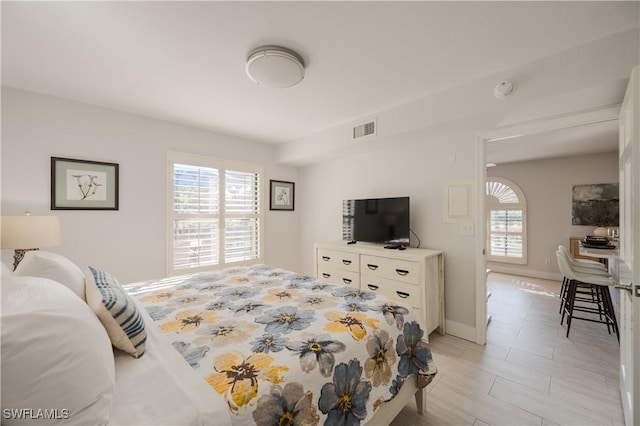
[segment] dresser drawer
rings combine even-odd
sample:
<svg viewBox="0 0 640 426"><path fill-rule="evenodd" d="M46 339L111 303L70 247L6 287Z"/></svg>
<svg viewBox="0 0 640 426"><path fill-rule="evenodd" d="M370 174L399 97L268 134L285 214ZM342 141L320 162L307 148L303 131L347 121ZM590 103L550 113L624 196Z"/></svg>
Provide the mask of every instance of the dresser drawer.
<svg viewBox="0 0 640 426"><path fill-rule="evenodd" d="M318 269L324 266L343 269L356 272L359 272L359 253L345 252L336 250L324 249L317 249L317 259Z"/></svg>
<svg viewBox="0 0 640 426"><path fill-rule="evenodd" d="M362 274L361 281L361 289L375 292L383 295L393 300L397 300L402 302L408 304L415 309L423 310L422 291L421 286L417 286L366 274Z"/></svg>
<svg viewBox="0 0 640 426"><path fill-rule="evenodd" d="M393 280L417 285L420 281L420 265L416 262L398 259L393 259L367 255L360 256L360 267L363 274L385 278Z"/></svg>
<svg viewBox="0 0 640 426"><path fill-rule="evenodd" d="M343 285L348 285L360 288L359 287L360 283L360 277L358 272L355 272L323 265L318 265L318 278L325 280L332 283Z"/></svg>

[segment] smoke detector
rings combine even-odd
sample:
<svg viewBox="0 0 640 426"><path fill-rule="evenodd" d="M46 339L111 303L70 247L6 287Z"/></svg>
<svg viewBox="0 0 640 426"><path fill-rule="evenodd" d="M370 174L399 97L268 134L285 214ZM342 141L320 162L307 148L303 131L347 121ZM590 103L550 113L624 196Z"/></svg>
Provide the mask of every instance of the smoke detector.
<svg viewBox="0 0 640 426"><path fill-rule="evenodd" d="M275 88L284 88L293 86L299 83L304 78L305 72L304 60L295 52L289 49L278 46L262 46L253 50L249 53L245 70L250 79L260 86Z"/></svg>
<svg viewBox="0 0 640 426"><path fill-rule="evenodd" d="M494 96L499 99L505 98L513 92L514 86L513 82L508 80L504 80L497 84L495 88L494 89Z"/></svg>

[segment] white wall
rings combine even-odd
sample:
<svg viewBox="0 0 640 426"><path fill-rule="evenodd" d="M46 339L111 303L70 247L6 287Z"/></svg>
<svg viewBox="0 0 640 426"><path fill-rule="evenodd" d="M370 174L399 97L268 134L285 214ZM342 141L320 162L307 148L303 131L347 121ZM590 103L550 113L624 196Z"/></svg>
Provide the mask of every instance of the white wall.
<svg viewBox="0 0 640 426"><path fill-rule="evenodd" d="M346 198L407 195L411 197L411 225L422 240L422 247L444 250L445 256L445 313L448 333L471 340L476 339L476 266L475 237L463 236L459 224L448 224L443 221L444 194L447 183L476 182L478 135L485 134L503 126L614 104L621 101L631 69L638 61L639 36L636 30L613 35L496 75L482 77L470 83L437 93L382 111L366 114L363 118L377 118L378 134L374 139L351 141L350 136L352 123L346 123L279 146L279 158L285 163L301 166L300 179L301 226L300 235L301 270L307 273L313 273L313 242L341 238L341 201ZM509 98L498 100L491 94L495 84L506 78L514 79L517 88ZM600 96L592 96L593 92L609 95L603 106ZM474 211L471 220L478 226Z"/></svg>
<svg viewBox="0 0 640 426"><path fill-rule="evenodd" d="M265 222L265 262L292 270L298 267L297 233L299 212L268 211L268 179L298 181L297 168L277 165L273 146L224 136L207 131L24 91L2 87L1 204L2 214L21 214L27 210L38 215L60 215L63 240L62 245L48 250L62 253L83 268L90 264L107 269L123 283L166 276L166 174L167 150L241 161L264 165L265 173ZM52 156L118 163L120 167L120 207L118 211L50 211L50 160ZM12 251L3 250L3 261L12 256Z"/></svg>
<svg viewBox="0 0 640 426"><path fill-rule="evenodd" d="M475 168L475 153L465 147L475 139L472 131L458 132L450 131L445 134L434 135L424 131L393 138L393 149L374 149L303 168L300 175L301 189L299 198L305 225L301 229L301 270L306 273L313 273L313 242L340 240L342 227L342 200L352 198L409 196L411 207L411 227L421 240L421 247L442 250L445 255L445 291L447 326L453 331L464 324L473 324L475 320L475 292L459 293L474 286L474 264L468 260L474 258L474 236L460 236L460 225L443 223L444 188L448 182L473 181ZM417 242L413 237L410 244L415 247Z"/></svg>
<svg viewBox="0 0 640 426"><path fill-rule="evenodd" d="M617 152L609 153L520 162L503 164L487 170L487 176L503 177L517 184L524 193L527 203L527 215L528 261L527 265L516 265L491 262L487 264L494 270L544 278L560 278L555 253L558 245L562 244L568 247L570 237L582 237L593 232L594 226L572 226L572 186L582 184L615 183L619 181ZM549 258L549 265L544 260Z"/></svg>

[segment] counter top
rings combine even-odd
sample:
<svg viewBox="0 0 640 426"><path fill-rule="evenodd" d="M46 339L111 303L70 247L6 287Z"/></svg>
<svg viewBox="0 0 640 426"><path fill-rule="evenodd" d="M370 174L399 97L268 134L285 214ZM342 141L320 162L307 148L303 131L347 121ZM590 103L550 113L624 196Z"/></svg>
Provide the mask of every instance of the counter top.
<svg viewBox="0 0 640 426"><path fill-rule="evenodd" d="M587 248L583 247L582 243L580 243L579 255L583 256L587 256L601 258L611 258L619 256L619 248L613 249L605 249Z"/></svg>

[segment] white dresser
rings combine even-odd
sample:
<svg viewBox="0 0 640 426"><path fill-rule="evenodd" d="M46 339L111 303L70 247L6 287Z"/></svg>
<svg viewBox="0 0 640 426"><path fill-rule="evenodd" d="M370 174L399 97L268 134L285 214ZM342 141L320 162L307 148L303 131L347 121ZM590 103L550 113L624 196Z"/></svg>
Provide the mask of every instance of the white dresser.
<svg viewBox="0 0 640 426"><path fill-rule="evenodd" d="M392 299L402 301L409 304L420 313L423 325L428 335L435 330L444 335L444 260L442 251L426 249L409 248L405 250L385 249L383 245L367 243L348 244L344 241L315 244L315 268L317 277L333 283L348 285L382 294Z"/></svg>

